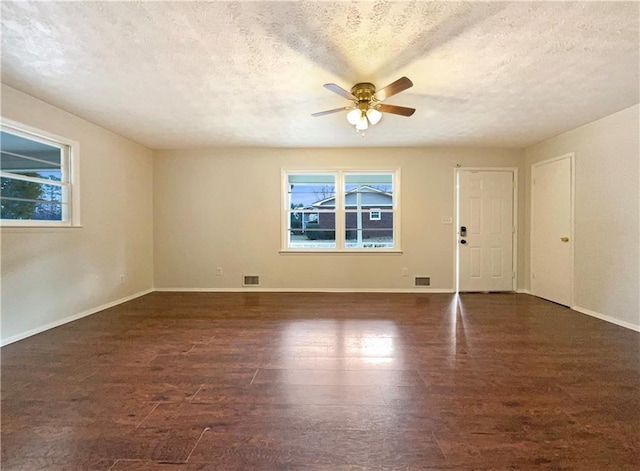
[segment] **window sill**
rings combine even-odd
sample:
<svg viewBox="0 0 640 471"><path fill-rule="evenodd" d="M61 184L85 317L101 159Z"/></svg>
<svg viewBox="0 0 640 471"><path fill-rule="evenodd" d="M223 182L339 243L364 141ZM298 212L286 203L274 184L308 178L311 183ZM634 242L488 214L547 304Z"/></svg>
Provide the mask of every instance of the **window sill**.
<svg viewBox="0 0 640 471"><path fill-rule="evenodd" d="M362 255L399 255L403 254L403 251L399 249L344 249L340 250L334 249L282 249L278 252L282 255L294 254L298 255L302 254L317 255L338 255L342 254L355 255L353 254Z"/></svg>
<svg viewBox="0 0 640 471"><path fill-rule="evenodd" d="M33 232L61 232L71 231L84 228L84 226L80 225L62 225L58 226L48 225L43 225L39 226L33 225L0 225L0 231L10 233Z"/></svg>

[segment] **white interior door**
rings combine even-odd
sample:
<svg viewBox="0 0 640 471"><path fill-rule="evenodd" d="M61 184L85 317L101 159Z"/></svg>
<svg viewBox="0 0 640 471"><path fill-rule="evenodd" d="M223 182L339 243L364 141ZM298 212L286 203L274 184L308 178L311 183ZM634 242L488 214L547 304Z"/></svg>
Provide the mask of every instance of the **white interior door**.
<svg viewBox="0 0 640 471"><path fill-rule="evenodd" d="M510 291L514 289L513 241L515 232L513 214L514 171L486 171L458 170L458 291Z"/></svg>
<svg viewBox="0 0 640 471"><path fill-rule="evenodd" d="M531 286L532 294L570 307L572 295L572 243L571 237L572 217L572 156L566 156L561 158L534 164L532 169L531 262Z"/></svg>

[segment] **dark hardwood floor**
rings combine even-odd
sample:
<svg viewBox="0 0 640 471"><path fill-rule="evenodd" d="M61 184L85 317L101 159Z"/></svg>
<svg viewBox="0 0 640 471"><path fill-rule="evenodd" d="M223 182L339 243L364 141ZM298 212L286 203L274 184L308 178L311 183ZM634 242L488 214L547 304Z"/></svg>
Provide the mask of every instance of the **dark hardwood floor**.
<svg viewBox="0 0 640 471"><path fill-rule="evenodd" d="M330 471L363 470L555 470L616 471L640 469L640 334L526 295L506 294L424 295L398 294L154 293L2 348L2 470L202 471L271 470Z"/></svg>

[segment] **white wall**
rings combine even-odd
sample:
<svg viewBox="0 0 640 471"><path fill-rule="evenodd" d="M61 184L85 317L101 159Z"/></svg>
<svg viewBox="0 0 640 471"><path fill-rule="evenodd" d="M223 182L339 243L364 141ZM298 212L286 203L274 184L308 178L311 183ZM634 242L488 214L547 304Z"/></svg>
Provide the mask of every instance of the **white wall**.
<svg viewBox="0 0 640 471"><path fill-rule="evenodd" d="M527 209L530 204L530 170L533 163L571 152L575 153L575 227L574 308L636 329L640 328L640 189L640 137L639 106L636 105L548 140L526 149L527 180L526 187ZM529 268L529 229L525 232L526 240L525 265Z"/></svg>
<svg viewBox="0 0 640 471"><path fill-rule="evenodd" d="M342 289L347 290L414 290L414 276L430 276L432 290L453 290L454 225L441 225L441 216L454 216L454 166L517 167L522 178L520 205L524 206L523 151L504 149L397 149L274 149L182 150L154 152L154 215L155 285L157 289L240 289L243 274L260 274L262 289L302 290ZM334 168L401 169L402 254L280 254L281 188L281 173L283 169L329 169ZM409 268L409 277L402 277L402 267ZM223 276L216 276L216 267L223 267ZM523 256L524 244L520 244L519 257ZM520 212L520 223L524 224L524 212ZM524 279L522 266L519 279Z"/></svg>
<svg viewBox="0 0 640 471"><path fill-rule="evenodd" d="M7 343L110 303L150 290L153 285L152 152L144 147L7 86L2 85L2 117L80 142L81 216L82 228L1 228L1 272L2 344ZM125 283L120 283L121 273L126 275Z"/></svg>

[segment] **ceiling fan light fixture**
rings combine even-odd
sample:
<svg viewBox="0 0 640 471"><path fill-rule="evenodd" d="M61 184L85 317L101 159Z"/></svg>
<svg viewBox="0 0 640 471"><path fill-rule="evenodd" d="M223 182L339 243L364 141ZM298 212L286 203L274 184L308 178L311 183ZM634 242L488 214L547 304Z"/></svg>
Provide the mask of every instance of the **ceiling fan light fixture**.
<svg viewBox="0 0 640 471"><path fill-rule="evenodd" d="M376 109L375 108L371 108L367 110L366 115L367 118L372 125L376 125L380 120L382 117L382 113Z"/></svg>
<svg viewBox="0 0 640 471"><path fill-rule="evenodd" d="M352 125L356 125L360 119L362 114L360 110L356 108L356 109L351 110L346 116L347 121Z"/></svg>
<svg viewBox="0 0 640 471"><path fill-rule="evenodd" d="M358 121L355 126L357 132L358 131L363 131L368 129L368 121L365 113L361 113L361 115Z"/></svg>

